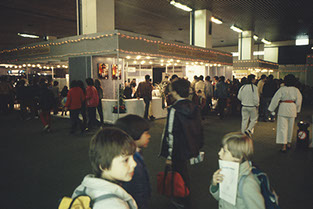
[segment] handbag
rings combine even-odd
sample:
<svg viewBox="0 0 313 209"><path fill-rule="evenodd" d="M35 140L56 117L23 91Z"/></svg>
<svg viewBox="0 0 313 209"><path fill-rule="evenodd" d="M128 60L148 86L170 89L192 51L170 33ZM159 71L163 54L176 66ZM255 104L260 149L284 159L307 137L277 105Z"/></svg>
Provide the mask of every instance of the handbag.
<svg viewBox="0 0 313 209"><path fill-rule="evenodd" d="M164 172L159 172L157 175L157 192L168 197L186 197L188 196L190 192L183 179L181 175L177 172L171 170L170 166L166 166Z"/></svg>

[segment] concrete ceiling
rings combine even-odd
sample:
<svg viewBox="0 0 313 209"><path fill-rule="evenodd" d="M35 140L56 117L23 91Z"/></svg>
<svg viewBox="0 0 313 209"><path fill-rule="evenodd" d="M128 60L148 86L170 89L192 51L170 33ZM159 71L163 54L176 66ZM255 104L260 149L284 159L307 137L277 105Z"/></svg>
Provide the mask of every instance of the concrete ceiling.
<svg viewBox="0 0 313 209"><path fill-rule="evenodd" d="M261 38L265 38L271 41L276 41L295 40L298 35L307 34L313 39L313 4L312 0L176 0L195 9L209 9L215 17L222 19L225 24L219 25L213 24L213 47L228 46L237 45L238 34L228 28L233 24L245 30L254 30L257 35ZM36 34L42 36L55 36L58 38L76 35L76 0L1 0L0 5L0 49L10 48L38 41L42 41L42 39L32 39L19 37L16 33L25 33ZM116 29L120 29L130 31L141 34L155 36L174 41L189 43L189 13L178 9L169 4L169 0L116 0L115 16Z"/></svg>

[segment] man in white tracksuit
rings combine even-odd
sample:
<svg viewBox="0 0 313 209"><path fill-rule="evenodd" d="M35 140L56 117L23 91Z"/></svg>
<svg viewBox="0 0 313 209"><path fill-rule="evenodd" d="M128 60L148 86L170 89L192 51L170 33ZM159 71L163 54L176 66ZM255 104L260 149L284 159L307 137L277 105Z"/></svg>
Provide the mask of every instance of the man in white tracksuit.
<svg viewBox="0 0 313 209"><path fill-rule="evenodd" d="M248 77L248 83L242 86L240 89L237 98L241 101L242 107L242 121L241 130L242 132L250 137L253 132L253 130L258 118L258 112L259 100L258 89L256 85L253 84L256 82L255 75L251 74ZM249 127L248 125L249 119L250 120Z"/></svg>
<svg viewBox="0 0 313 209"><path fill-rule="evenodd" d="M301 93L298 88L294 87L296 82L295 76L291 74L285 76L284 80L285 86L280 87L272 99L270 105L268 109L269 111L274 112L277 106L279 106L278 113L277 125L276 142L278 144L282 144L283 146L281 149L282 152L286 152L287 149L291 148L291 143L293 134L294 124L295 118L301 109L302 101L302 97Z"/></svg>

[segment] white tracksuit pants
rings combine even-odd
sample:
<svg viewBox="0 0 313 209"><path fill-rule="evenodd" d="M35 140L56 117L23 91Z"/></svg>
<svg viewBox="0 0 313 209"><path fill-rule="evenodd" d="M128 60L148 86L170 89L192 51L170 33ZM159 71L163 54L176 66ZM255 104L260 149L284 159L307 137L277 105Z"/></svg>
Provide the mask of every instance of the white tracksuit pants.
<svg viewBox="0 0 313 209"><path fill-rule="evenodd" d="M252 134L253 132L254 127L257 122L258 116L258 111L257 107L249 107L243 106L242 109L242 122L241 129L242 133L245 133L245 131L249 130ZM249 119L250 120L250 124L249 121ZM249 126L248 125L249 122Z"/></svg>
<svg viewBox="0 0 313 209"><path fill-rule="evenodd" d="M294 126L295 118L293 117L289 117L279 116L278 114L277 124L276 139L276 143L279 144L284 144L291 143L292 139Z"/></svg>

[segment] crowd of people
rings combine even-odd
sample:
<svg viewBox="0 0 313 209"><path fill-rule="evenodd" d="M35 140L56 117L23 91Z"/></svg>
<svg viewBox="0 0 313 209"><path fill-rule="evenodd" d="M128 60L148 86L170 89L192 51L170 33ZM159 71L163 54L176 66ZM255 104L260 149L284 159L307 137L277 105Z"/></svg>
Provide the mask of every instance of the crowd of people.
<svg viewBox="0 0 313 209"><path fill-rule="evenodd" d="M220 119L225 119L226 113L231 114L241 111L242 118L241 132L230 133L223 137L221 149L218 154L220 160L239 163L239 177L247 176L244 181L242 195L238 195L235 206L219 197L219 186L224 177L219 168L213 175L209 190L213 197L219 201L219 208L256 208L265 209L265 203L258 180L254 178L251 172L252 167L250 161L254 151L252 138L256 121L272 121L278 106L277 130L276 143L282 145L281 152L285 153L290 148L295 118L301 109L302 101L302 94L306 102L311 102L312 96L307 87L303 87L292 74L285 76L284 80L273 79L273 76L262 75L258 81L252 74L245 78L231 81L222 76L214 76L212 82L210 77L195 76L193 81L173 75L169 81L167 76L162 82L165 87L161 89L164 103L163 107L169 109L160 146L160 152L159 156L164 158L166 165L180 174L187 188L190 188L190 179L187 168L191 159L198 159L204 143L202 120L209 116L215 111ZM94 201L94 208L117 208L144 209L149 208L149 200L151 196L151 189L148 171L145 165L141 150L148 146L150 135L149 109L152 97L152 86L149 75L145 75L145 80L139 84L136 90L131 89L136 83L125 85L124 92L139 98L143 98L145 103L145 113L143 118L136 115L128 115L119 119L113 124L103 124L103 116L99 122L96 118L96 111L102 114L101 100L103 93L100 81L89 78L85 79L86 89L83 81L71 80L70 89L64 87L60 93L57 81L51 82L44 78L34 79L28 86L25 79L20 79L14 87L2 76L0 85L1 95L1 113L7 113L10 108L10 98L13 93L20 106L21 118L26 120L30 117L40 117L44 131L49 132L51 127L51 111L57 114L59 103L63 104L62 114L70 111L71 134L78 130L82 132L102 126L91 139L89 151L92 173L87 175L73 193L72 199L82 194L89 195ZM171 201L176 208L192 208L190 195L183 197L170 197ZM80 114L83 120L79 119Z"/></svg>
<svg viewBox="0 0 313 209"><path fill-rule="evenodd" d="M114 208L138 208L142 209L149 208L148 202L151 197L151 189L148 171L145 165L141 150L148 146L150 136L149 132L150 124L147 120L136 115L128 115L117 120L115 124L110 124L98 131L91 141L89 153L91 164L93 168L93 174L88 174L74 192L72 198L76 197L83 192L96 200L93 208L103 208L107 206ZM165 102L168 106L168 114L162 137L159 156L165 158L165 163L171 170L180 174L187 188L190 188L190 179L187 168L191 159L198 158L204 143L202 120L202 115L206 113L203 108L212 108L211 98L221 98L226 101L216 103L226 109L231 87L231 83L227 84L224 77L214 78L216 82L212 84L209 77L205 79L207 83L200 76L199 80L191 83L186 79L173 75L165 88ZM258 113L263 99L267 97L267 85L272 85L272 78L263 79L264 84L257 86L255 75L249 75L245 82L238 86L236 97L242 104L242 127L241 132L235 132L225 135L221 141L221 148L218 154L219 160L238 163L239 167L238 180L242 181L237 188L237 195L235 204L229 202L219 196L219 184L223 182L224 176L220 169L214 172L208 192L219 202L219 208L252 208L265 209L267 205L260 186L261 182L253 176L251 160L254 153L252 135L254 127L258 117ZM263 103L271 116L279 104L278 116L277 143L284 145L281 151L286 151L290 145L289 133L292 133L295 114L300 111L302 99L300 91L295 87L297 80L292 74L284 77L284 83L271 94L271 100ZM170 198L172 204L177 208L193 208L189 195L180 198L173 195ZM221 108L216 107L221 119L223 115ZM293 115L287 116L283 114L286 110ZM103 195L110 195L109 199L102 199ZM208 101L206 95L209 99L209 104L200 104ZM258 90L261 85L264 92ZM147 76L145 82L149 82ZM97 202L98 198L103 200Z"/></svg>
<svg viewBox="0 0 313 209"><path fill-rule="evenodd" d="M19 115L22 120L30 120L38 117L42 122L44 132L51 132L51 113L57 115L60 111L62 116L67 114L68 110L70 112L71 124L71 129L70 133L74 133L79 125L80 131L83 132L100 126L103 122L102 104L100 101L103 97L103 92L100 81L98 79L94 80L90 78L86 79L87 88L82 80L77 80L79 81L73 80L70 84L70 90L66 85L60 90L58 81L53 81L45 77L34 77L29 81L22 77L12 77L2 76L0 84L1 107L0 112L2 114L8 114L14 110L14 105L19 104ZM96 118L96 113L97 109L100 117L100 122ZM78 119L80 114L82 116L83 120Z"/></svg>

